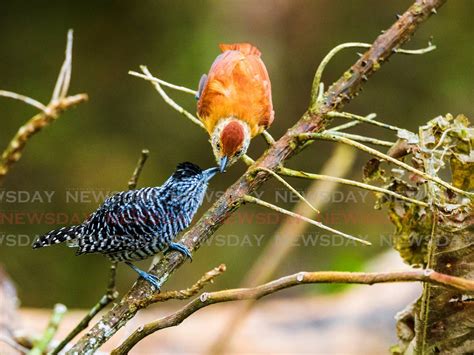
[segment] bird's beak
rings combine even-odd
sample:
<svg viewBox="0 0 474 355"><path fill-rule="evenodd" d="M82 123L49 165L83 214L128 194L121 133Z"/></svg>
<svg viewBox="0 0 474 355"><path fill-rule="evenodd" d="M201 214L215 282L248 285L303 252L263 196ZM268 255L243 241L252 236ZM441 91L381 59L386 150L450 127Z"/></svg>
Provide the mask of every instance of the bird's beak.
<svg viewBox="0 0 474 355"><path fill-rule="evenodd" d="M225 172L226 167L228 162L228 158L227 156L223 156L220 160L220 171L221 173Z"/></svg>
<svg viewBox="0 0 474 355"><path fill-rule="evenodd" d="M207 169L203 172L205 177L206 181L208 181L217 174L220 170L220 168L218 167L215 167Z"/></svg>

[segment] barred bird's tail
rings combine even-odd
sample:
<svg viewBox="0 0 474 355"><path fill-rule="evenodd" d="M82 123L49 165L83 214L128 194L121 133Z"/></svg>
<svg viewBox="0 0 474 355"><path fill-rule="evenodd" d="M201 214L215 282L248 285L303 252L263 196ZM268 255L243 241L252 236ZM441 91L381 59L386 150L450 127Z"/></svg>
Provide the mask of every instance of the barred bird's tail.
<svg viewBox="0 0 474 355"><path fill-rule="evenodd" d="M77 238L77 230L79 226L75 225L76 226L70 226L61 228L50 232L42 236L38 237L32 246L34 250L35 249L45 247L56 244L62 243L67 241L71 241Z"/></svg>

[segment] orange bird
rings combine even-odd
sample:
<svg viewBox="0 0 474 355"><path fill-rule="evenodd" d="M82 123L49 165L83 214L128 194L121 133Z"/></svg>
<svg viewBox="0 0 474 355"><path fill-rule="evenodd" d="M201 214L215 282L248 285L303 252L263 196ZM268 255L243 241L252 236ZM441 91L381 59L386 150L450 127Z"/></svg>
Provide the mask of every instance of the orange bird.
<svg viewBox="0 0 474 355"><path fill-rule="evenodd" d="M210 142L217 161L222 171L239 159L247 150L251 139L262 132L271 125L274 118L271 91L271 85L268 73L264 64L260 57L261 53L257 48L248 43L239 43L235 44L219 44L222 53L215 59L207 76L205 73L201 78L197 95L198 100L197 109L198 117L204 125L210 136Z"/></svg>

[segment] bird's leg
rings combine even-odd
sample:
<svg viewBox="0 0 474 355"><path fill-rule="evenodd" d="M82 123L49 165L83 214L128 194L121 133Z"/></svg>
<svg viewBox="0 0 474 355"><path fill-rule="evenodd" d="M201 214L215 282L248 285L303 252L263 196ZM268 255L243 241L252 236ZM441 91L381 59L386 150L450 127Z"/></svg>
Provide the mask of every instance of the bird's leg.
<svg viewBox="0 0 474 355"><path fill-rule="evenodd" d="M275 142L274 138L271 135L268 131L264 130L262 133L262 135L265 140L269 146L272 146Z"/></svg>
<svg viewBox="0 0 474 355"><path fill-rule="evenodd" d="M169 244L168 251L177 251L181 253L186 257L190 259L191 262L192 260L192 256L188 248L182 244L173 242Z"/></svg>
<svg viewBox="0 0 474 355"><path fill-rule="evenodd" d="M159 292L160 290L161 285L157 277L156 276L142 270L137 267L131 263L129 262L125 262L128 266L132 268L139 276L151 284L154 289Z"/></svg>

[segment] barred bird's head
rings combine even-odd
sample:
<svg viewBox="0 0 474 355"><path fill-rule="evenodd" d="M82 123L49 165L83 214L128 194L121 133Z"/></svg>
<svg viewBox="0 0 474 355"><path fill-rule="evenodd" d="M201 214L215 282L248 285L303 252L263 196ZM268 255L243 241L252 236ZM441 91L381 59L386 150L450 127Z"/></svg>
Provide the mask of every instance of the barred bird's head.
<svg viewBox="0 0 474 355"><path fill-rule="evenodd" d="M185 162L179 164L174 172L165 183L161 186L161 197L168 206L172 206L176 210L192 219L192 217L204 200L208 185L209 180L219 172L219 168L215 167L203 170L198 166L189 162Z"/></svg>
<svg viewBox="0 0 474 355"><path fill-rule="evenodd" d="M232 117L221 119L214 129L210 140L216 160L219 165L221 172L224 172L227 167L233 164L241 157L245 154L249 146L251 138L250 129L248 125L245 121Z"/></svg>
<svg viewBox="0 0 474 355"><path fill-rule="evenodd" d="M201 185L207 186L207 184L211 178L215 176L218 171L219 173L219 168L215 167L203 170L195 164L189 162L185 162L179 164L174 172L167 182L167 185L175 186L180 185L182 189L187 189L192 190L193 187L198 187Z"/></svg>

